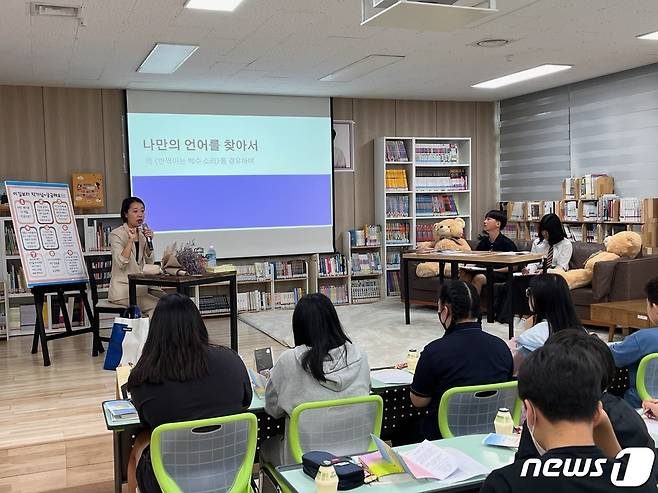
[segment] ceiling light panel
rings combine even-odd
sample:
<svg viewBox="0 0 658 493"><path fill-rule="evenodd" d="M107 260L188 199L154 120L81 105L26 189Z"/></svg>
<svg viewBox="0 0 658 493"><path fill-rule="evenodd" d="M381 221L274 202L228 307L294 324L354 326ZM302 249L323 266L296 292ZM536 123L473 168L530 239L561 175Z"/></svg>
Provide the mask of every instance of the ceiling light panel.
<svg viewBox="0 0 658 493"><path fill-rule="evenodd" d="M564 65L546 64L504 76L479 83L471 86L472 88L494 89L536 78L567 70L573 67L572 65Z"/></svg>
<svg viewBox="0 0 658 493"><path fill-rule="evenodd" d="M640 35L637 36L638 39L647 40L658 40L658 31L653 31L655 32L652 32Z"/></svg>
<svg viewBox="0 0 658 493"><path fill-rule="evenodd" d="M347 82L358 78L389 65L397 62L405 58L404 56L382 55L370 55L358 61L357 61L319 79L320 81L331 82Z"/></svg>
<svg viewBox="0 0 658 493"><path fill-rule="evenodd" d="M137 72L155 74L169 74L174 72L200 47L197 45L184 45L161 43L157 43L139 67Z"/></svg>
<svg viewBox="0 0 658 493"><path fill-rule="evenodd" d="M226 11L230 12L235 10L237 7L243 0L188 0L185 5L185 8L192 9L204 10L219 11Z"/></svg>

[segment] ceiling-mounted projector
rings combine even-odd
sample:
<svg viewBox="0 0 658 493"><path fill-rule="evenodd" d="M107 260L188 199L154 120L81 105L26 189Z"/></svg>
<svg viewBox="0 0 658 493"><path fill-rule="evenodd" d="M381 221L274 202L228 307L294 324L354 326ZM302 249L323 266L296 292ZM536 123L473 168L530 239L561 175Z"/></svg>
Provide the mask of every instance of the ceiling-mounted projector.
<svg viewBox="0 0 658 493"><path fill-rule="evenodd" d="M368 26L411 29L418 31L449 31L463 28L497 12L496 5L496 0L362 0L362 26Z"/></svg>

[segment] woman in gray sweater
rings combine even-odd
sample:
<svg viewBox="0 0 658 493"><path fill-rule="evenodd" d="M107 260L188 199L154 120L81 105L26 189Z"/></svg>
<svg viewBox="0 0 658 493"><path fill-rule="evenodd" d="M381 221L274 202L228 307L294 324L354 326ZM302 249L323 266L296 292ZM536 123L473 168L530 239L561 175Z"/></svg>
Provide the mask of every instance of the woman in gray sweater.
<svg viewBox="0 0 658 493"><path fill-rule="evenodd" d="M266 389L265 400L265 411L275 419L284 416L289 417L296 406L302 403L368 395L370 390L370 372L366 354L353 344L344 332L333 304L324 294L317 293L307 295L300 299L294 311L292 320L295 348L284 352L273 367ZM293 461L287 442L287 437L272 437L261 446L261 457L274 465L289 464Z"/></svg>

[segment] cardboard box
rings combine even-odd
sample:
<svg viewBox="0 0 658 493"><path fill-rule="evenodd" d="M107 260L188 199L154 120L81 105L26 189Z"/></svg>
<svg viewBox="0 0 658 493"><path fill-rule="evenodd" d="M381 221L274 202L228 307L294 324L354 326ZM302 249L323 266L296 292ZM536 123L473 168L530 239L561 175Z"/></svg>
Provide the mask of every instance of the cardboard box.
<svg viewBox="0 0 658 493"><path fill-rule="evenodd" d="M643 246L649 248L654 248L658 247L658 220L654 220L651 222L647 222L642 225L642 238Z"/></svg>
<svg viewBox="0 0 658 493"><path fill-rule="evenodd" d="M654 222L658 222L658 198L645 198L643 201L643 222L647 223Z"/></svg>

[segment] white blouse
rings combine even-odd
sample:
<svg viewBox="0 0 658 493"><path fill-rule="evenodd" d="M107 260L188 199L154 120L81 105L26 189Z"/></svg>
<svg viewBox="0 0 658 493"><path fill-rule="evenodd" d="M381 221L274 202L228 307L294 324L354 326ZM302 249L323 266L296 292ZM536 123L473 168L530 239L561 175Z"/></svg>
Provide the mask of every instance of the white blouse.
<svg viewBox="0 0 658 493"><path fill-rule="evenodd" d="M569 270L569 263L572 255L573 247L571 241L565 238L553 246L553 260L549 268L554 268L559 267L565 271ZM547 256L550 246L547 240L540 241L537 237L533 242L531 250L532 253L539 253ZM534 273L541 269L541 263L529 264L528 269L530 273Z"/></svg>

